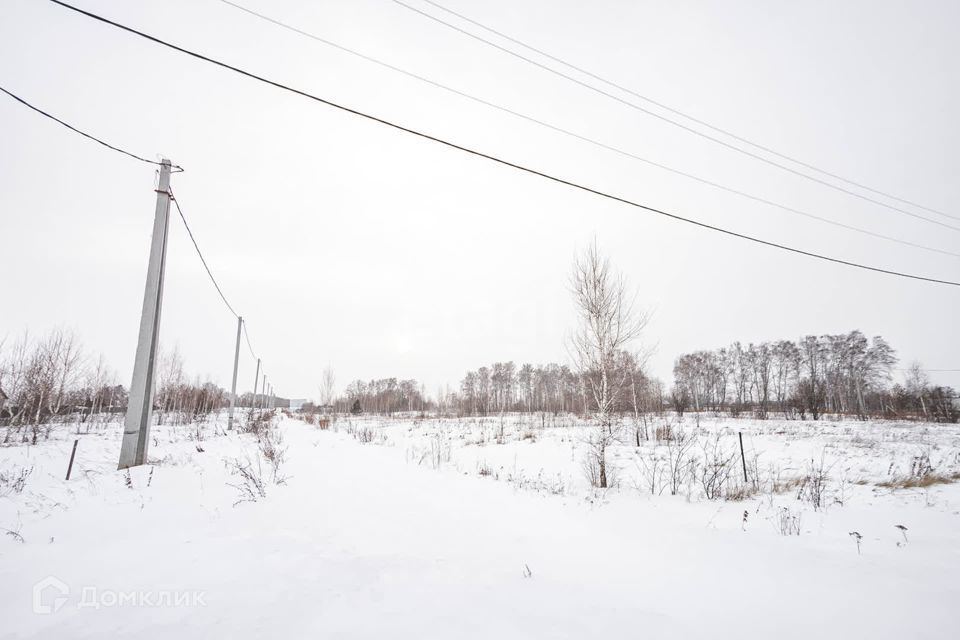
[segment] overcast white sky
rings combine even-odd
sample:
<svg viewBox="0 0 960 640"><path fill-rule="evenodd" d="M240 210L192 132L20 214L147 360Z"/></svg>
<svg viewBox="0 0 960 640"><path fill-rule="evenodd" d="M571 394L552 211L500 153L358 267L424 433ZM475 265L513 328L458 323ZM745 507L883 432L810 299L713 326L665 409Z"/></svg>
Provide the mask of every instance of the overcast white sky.
<svg viewBox="0 0 960 640"><path fill-rule="evenodd" d="M694 349L855 329L887 337L906 364L916 358L930 368L960 368L960 290L836 266L723 237L513 171L238 77L38 0L1 0L0 84L81 128L141 155L165 154L187 170L173 177L174 191L229 299L248 320L250 334L279 393L312 397L324 365L333 365L341 388L353 378L415 377L432 391L445 382L456 386L464 371L494 361L564 361L563 340L575 321L566 283L573 255L594 237L655 313L646 340L657 346L652 372L669 380L674 357ZM960 4L953 2L690 2L443 0L446 5L677 108L855 180L960 216L960 87ZM75 0L78 5L163 38L359 109L589 185L731 229L843 258L953 280L960 278L960 261L831 227L733 196L504 115L256 20L215 0ZM102 351L128 385L135 348L155 197L152 168L96 146L0 95L0 336L61 325L75 329L90 351ZM711 144L447 30L387 0L237 0L242 4L464 91L716 181L850 224L947 250L960 251L960 233L931 225L826 189ZM235 324L207 280L178 219L172 218L162 325L162 342L179 345L190 371L229 385ZM241 357L240 387L252 387L253 362ZM960 387L960 374L933 374L934 379Z"/></svg>

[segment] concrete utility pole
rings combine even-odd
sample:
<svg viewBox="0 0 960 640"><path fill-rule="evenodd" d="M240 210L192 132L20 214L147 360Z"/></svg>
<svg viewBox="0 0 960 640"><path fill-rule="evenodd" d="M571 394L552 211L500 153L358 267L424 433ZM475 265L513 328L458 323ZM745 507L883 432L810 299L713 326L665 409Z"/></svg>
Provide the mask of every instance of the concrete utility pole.
<svg viewBox="0 0 960 640"><path fill-rule="evenodd" d="M118 469L123 469L146 462L152 416L155 381L155 364L157 355L169 222L171 161L162 158L158 185L155 215L136 355L130 390Z"/></svg>
<svg viewBox="0 0 960 640"><path fill-rule="evenodd" d="M258 399L258 409L261 410L266 408L266 400L267 382L268 378L265 374L263 377L263 385L261 391L260 397Z"/></svg>
<svg viewBox="0 0 960 640"><path fill-rule="evenodd" d="M243 321L242 317L238 316L238 320L236 340L234 365L233 369L232 386L228 418L228 430L233 430L234 413L236 402L236 389L240 344Z"/></svg>
<svg viewBox="0 0 960 640"><path fill-rule="evenodd" d="M257 393L259 380L259 376L261 360L258 357L257 362L255 377L255 383L253 389L253 396L251 404L251 410L256 403Z"/></svg>

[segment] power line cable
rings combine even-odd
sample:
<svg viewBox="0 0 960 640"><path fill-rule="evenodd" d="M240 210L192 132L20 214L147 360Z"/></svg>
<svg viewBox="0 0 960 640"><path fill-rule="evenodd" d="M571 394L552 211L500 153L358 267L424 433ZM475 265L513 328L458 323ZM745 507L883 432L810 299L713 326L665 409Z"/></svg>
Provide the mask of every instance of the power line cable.
<svg viewBox="0 0 960 640"><path fill-rule="evenodd" d="M203 265L210 280L224 303L234 317L238 318L239 316L227 299L212 273L201 251L177 199L171 190L168 194L170 198L174 203L194 247Z"/></svg>
<svg viewBox="0 0 960 640"><path fill-rule="evenodd" d="M169 193L170 198L174 203L198 256L200 259L209 278L223 302L234 317L240 319L239 315L234 309L227 299L208 265L201 251L177 199L171 190ZM246 320L241 320L241 327L249 353L254 359L258 358L252 346L247 328L247 324ZM261 372L266 371L261 362Z"/></svg>
<svg viewBox="0 0 960 640"><path fill-rule="evenodd" d="M745 149L739 147L650 110L642 106L611 93L493 42L410 5L400 0L391 1L413 12L487 45L597 93L658 119L720 145L803 178L899 213L959 232L960 228L883 202L802 172Z"/></svg>
<svg viewBox="0 0 960 640"><path fill-rule="evenodd" d="M765 240L712 225L646 205L506 160L490 154L475 150L358 110L292 87L171 43L59 0L48 0L53 3L97 21L114 27L173 50L220 67L265 84L392 128L502 165L592 194L672 219L759 244L826 261L861 269L910 279L960 287L960 282L944 280L880 268L831 257Z"/></svg>
<svg viewBox="0 0 960 640"><path fill-rule="evenodd" d="M90 134L86 133L40 109L0 86L0 90L24 105L41 114L57 122L67 128L110 149L146 163L162 166L162 163L143 158L127 151L109 144ZM172 189L168 194L174 203L186 229L193 245L211 281L225 304L234 317L239 317L226 298L211 271L201 251L177 199L173 196ZM257 357L253 351L244 321L242 325L248 347L252 356ZM172 166L180 171L184 170L176 164Z"/></svg>
<svg viewBox="0 0 960 640"><path fill-rule="evenodd" d="M157 166L161 166L160 162L147 159L115 146L108 143L71 125L47 112L37 107L15 94L0 86L1 91L18 102L38 113L56 122L74 132L107 148L125 155L137 160ZM182 167L176 165L172 166L179 172L183 171Z"/></svg>
<svg viewBox="0 0 960 640"><path fill-rule="evenodd" d="M110 149L146 163L162 166L162 163L143 158L127 151L109 144L94 136L86 133L40 109L0 86L0 91L8 95L29 108L57 122L67 128ZM210 279L224 303L234 317L240 318L226 298L211 271L201 251L177 199L171 190L168 194L171 200L175 205L186 230L197 253ZM253 350L246 327L247 323L243 320L242 327L247 345L252 357L257 357ZM177 165L171 166L181 172L182 168Z"/></svg>
<svg viewBox="0 0 960 640"><path fill-rule="evenodd" d="M831 172L778 151L768 146L758 143L672 107L615 82L533 46L521 40L446 7L433 0L422 0L426 3L513 43L521 46L551 60L617 89L634 96L669 112L679 115L695 123L776 156L835 179L893 200L949 218L960 220L959 217L871 187Z"/></svg>
<svg viewBox="0 0 960 640"><path fill-rule="evenodd" d="M727 192L798 215L824 223L891 242L923 250L959 258L960 253L950 251L912 242L827 218L736 189L670 166L648 159L625 150L599 141L575 132L453 88L426 77L365 54L248 8L229 0L217 0L252 16L385 68L483 105L598 147Z"/></svg>
<svg viewBox="0 0 960 640"><path fill-rule="evenodd" d="M251 356L256 359L258 357L253 349L249 335L247 331L247 324L245 321L242 323L242 327L246 343ZM262 371L262 364L261 369Z"/></svg>

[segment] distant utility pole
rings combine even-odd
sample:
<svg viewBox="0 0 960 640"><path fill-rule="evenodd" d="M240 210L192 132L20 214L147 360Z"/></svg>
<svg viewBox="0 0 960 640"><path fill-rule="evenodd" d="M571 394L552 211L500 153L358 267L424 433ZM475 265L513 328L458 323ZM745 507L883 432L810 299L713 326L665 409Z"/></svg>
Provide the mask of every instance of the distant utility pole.
<svg viewBox="0 0 960 640"><path fill-rule="evenodd" d="M159 338L159 331L169 224L171 161L162 158L160 171L150 254L145 287L138 342L125 422L118 469L122 469L143 464L147 459L155 382L155 367Z"/></svg>
<svg viewBox="0 0 960 640"><path fill-rule="evenodd" d="M258 411L266 408L265 400L267 388L267 382L268 378L265 374L263 377L261 393L258 399Z"/></svg>
<svg viewBox="0 0 960 640"><path fill-rule="evenodd" d="M251 409L255 406L256 402L258 385L259 381L259 376L261 361L258 357L257 362L255 377L255 383L253 389L253 397L251 401Z"/></svg>
<svg viewBox="0 0 960 640"><path fill-rule="evenodd" d="M241 334L243 323L242 317L238 316L238 320L233 371L232 384L232 388L230 400L228 420L228 430L233 430L234 413L236 402L236 388Z"/></svg>

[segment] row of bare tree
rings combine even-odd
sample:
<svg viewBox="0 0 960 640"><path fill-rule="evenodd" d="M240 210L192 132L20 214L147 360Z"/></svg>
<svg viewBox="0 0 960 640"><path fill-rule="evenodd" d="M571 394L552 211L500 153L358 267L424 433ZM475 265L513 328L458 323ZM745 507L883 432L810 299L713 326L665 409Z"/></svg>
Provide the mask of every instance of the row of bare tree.
<svg viewBox="0 0 960 640"><path fill-rule="evenodd" d="M4 443L19 435L20 441L36 443L43 426L55 418L68 414L76 415L78 422L92 421L126 407L126 390L116 382L116 374L109 369L102 357L92 361L85 355L78 339L71 331L56 329L43 336L34 338L26 332L11 342L0 344L0 424L7 427L4 437Z"/></svg>
<svg viewBox="0 0 960 640"><path fill-rule="evenodd" d="M599 408L598 399L592 390L589 373L575 372L568 366L552 363L545 365L522 364L518 369L513 362L500 362L467 373L460 384L459 391L442 393L438 401L439 408L462 415L486 415L510 412L545 413L591 413ZM608 382L609 400L608 410L618 414L654 412L664 396L662 384L645 373L641 356L620 350L608 371L614 374L616 379Z"/></svg>
<svg viewBox="0 0 960 640"><path fill-rule="evenodd" d="M326 390L327 382L321 384L321 393L336 412L371 413L388 415L400 412L422 412L434 409L434 405L427 397L422 384L413 379L401 380L394 378L385 378L368 381L355 380L346 387L344 395L329 402L329 398L333 397L332 386L332 374L325 374L325 377L330 376L330 390Z"/></svg>
<svg viewBox="0 0 960 640"><path fill-rule="evenodd" d="M73 332L63 329L56 329L36 338L26 333L13 340L0 343L0 426L6 427L2 442L16 440L33 443L56 422L68 422L88 430L98 423L122 416L127 407L127 391L118 381L117 373L108 366L103 356L95 357L85 351L80 341ZM158 361L155 406L158 422L177 423L189 422L226 406L229 401L229 393L211 382L188 378L184 372L184 363L177 349L162 352Z"/></svg>
<svg viewBox="0 0 960 640"><path fill-rule="evenodd" d="M806 336L797 341L782 340L777 342L743 345L737 342L727 348L689 353L678 357L674 367L674 386L670 396L674 409L681 414L685 410L727 412L734 416L747 412L758 418L766 418L773 411L788 417L811 417L817 421L824 413L850 415L863 419L869 416L909 417L912 412L926 419L950 419L951 413L941 400L953 395L950 389L932 387L917 363L909 370L906 386L891 385L893 368L897 361L896 353L881 336L869 339L857 330L845 334L814 336Z"/></svg>

